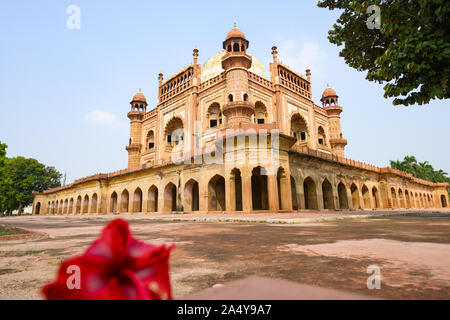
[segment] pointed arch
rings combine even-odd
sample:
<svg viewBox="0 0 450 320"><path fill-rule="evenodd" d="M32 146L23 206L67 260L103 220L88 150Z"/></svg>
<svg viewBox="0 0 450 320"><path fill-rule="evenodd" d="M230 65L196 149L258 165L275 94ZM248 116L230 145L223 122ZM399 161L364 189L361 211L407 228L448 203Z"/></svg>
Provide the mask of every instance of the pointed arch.
<svg viewBox="0 0 450 320"><path fill-rule="evenodd" d="M326 136L324 128L321 126L319 126L318 129L317 134L318 132L318 144L321 146L326 146L327 144Z"/></svg>
<svg viewBox="0 0 450 320"><path fill-rule="evenodd" d="M394 208L398 208L397 194L395 189L393 186L391 189L392 206Z"/></svg>
<svg viewBox="0 0 450 320"><path fill-rule="evenodd" d="M411 208L411 203L410 194L408 190L406 188L405 190L405 204L406 206L404 207L409 208Z"/></svg>
<svg viewBox="0 0 450 320"><path fill-rule="evenodd" d="M267 123L267 109L265 105L265 104L260 101L257 101L255 104L255 117L254 115L255 123L258 124L263 124Z"/></svg>
<svg viewBox="0 0 450 320"><path fill-rule="evenodd" d="M127 189L124 189L121 194L120 201L120 213L128 213L129 211L129 193Z"/></svg>
<svg viewBox="0 0 450 320"><path fill-rule="evenodd" d="M237 168L233 168L231 171L231 179L233 183L232 188L234 187L234 196L235 204L234 202L235 207L235 211L241 211L243 210L242 201L242 182L241 171Z"/></svg>
<svg viewBox="0 0 450 320"><path fill-rule="evenodd" d="M225 200L225 180L221 175L216 174L216 175L212 177L209 181L208 186L208 211L226 211Z"/></svg>
<svg viewBox="0 0 450 320"><path fill-rule="evenodd" d="M115 191L111 194L110 199L110 213L118 213L118 197L116 192Z"/></svg>
<svg viewBox="0 0 450 320"><path fill-rule="evenodd" d="M364 204L364 209L372 209L370 193L368 187L365 185L364 184L361 190L362 190L362 196Z"/></svg>
<svg viewBox="0 0 450 320"><path fill-rule="evenodd" d="M69 199L67 198L64 203L64 212L65 214L69 214Z"/></svg>
<svg viewBox="0 0 450 320"><path fill-rule="evenodd" d="M69 201L68 215L69 214L73 214L74 199L72 197Z"/></svg>
<svg viewBox="0 0 450 320"><path fill-rule="evenodd" d="M335 209L334 200L333 195L332 186L328 179L324 179L323 183L322 184L322 191L323 199L324 209Z"/></svg>
<svg viewBox="0 0 450 320"><path fill-rule="evenodd" d="M375 186L372 189L372 195L373 201L375 208L380 208L380 202L378 190Z"/></svg>
<svg viewBox="0 0 450 320"><path fill-rule="evenodd" d="M81 195L79 196L78 196L76 204L76 214L80 214L81 212L81 205L82 199Z"/></svg>
<svg viewBox="0 0 450 320"><path fill-rule="evenodd" d="M308 209L313 209L317 210L318 208L317 193L316 188L316 184L312 178L308 176L304 181L303 185L304 191L305 208Z"/></svg>
<svg viewBox="0 0 450 320"><path fill-rule="evenodd" d="M355 183L352 183L350 189L352 197L353 209L357 210L361 208L360 200L360 196L358 188Z"/></svg>
<svg viewBox="0 0 450 320"><path fill-rule="evenodd" d="M344 183L342 182L341 181L338 185L338 193L339 203L339 207L341 210L345 209L349 209L347 193L347 189Z"/></svg>
<svg viewBox="0 0 450 320"><path fill-rule="evenodd" d="M183 121L180 117L176 116L173 116L167 123L165 127L165 137L166 145L173 147L178 145L182 146L182 142L184 141L184 126Z"/></svg>
<svg viewBox="0 0 450 320"><path fill-rule="evenodd" d="M94 193L92 196L91 200L90 213L97 213L98 198L97 193Z"/></svg>
<svg viewBox="0 0 450 320"><path fill-rule="evenodd" d="M191 178L191 179L186 182L184 190L184 196L185 210L190 211L198 211L199 209L199 184L196 180Z"/></svg>
<svg viewBox="0 0 450 320"><path fill-rule="evenodd" d="M252 206L253 210L269 210L268 201L268 181L267 170L260 166L258 166L254 168L253 167L251 180L252 196Z"/></svg>
<svg viewBox="0 0 450 320"><path fill-rule="evenodd" d="M169 182L164 189L164 212L173 212L177 210L176 200L177 198L177 188L174 183L170 182Z"/></svg>
<svg viewBox="0 0 450 320"><path fill-rule="evenodd" d="M208 123L209 128L216 128L221 126L222 124L222 111L220 106L219 103L215 102L208 107L207 113Z"/></svg>
<svg viewBox="0 0 450 320"><path fill-rule="evenodd" d="M149 188L148 193L148 198L147 211L150 212L158 212L158 188L154 185L153 185Z"/></svg>
<svg viewBox="0 0 450 320"><path fill-rule="evenodd" d="M137 187L134 192L133 197L132 212L137 213L143 212L142 211L143 199L143 195L142 191L140 187Z"/></svg>
<svg viewBox="0 0 450 320"><path fill-rule="evenodd" d="M146 141L146 146L147 150L152 150L155 146L155 137L154 132L153 130L149 130L147 134Z"/></svg>
<svg viewBox="0 0 450 320"><path fill-rule="evenodd" d="M82 207L82 213L85 214L83 213L88 213L89 205L89 196L87 195L86 194L83 200Z"/></svg>
<svg viewBox="0 0 450 320"><path fill-rule="evenodd" d="M445 196L446 195L441 195L440 198L441 202L441 206L444 208L448 207L447 206L447 200Z"/></svg>
<svg viewBox="0 0 450 320"><path fill-rule="evenodd" d="M34 214L37 215L39 215L41 211L41 203L39 202L37 202L35 206Z"/></svg>
<svg viewBox="0 0 450 320"><path fill-rule="evenodd" d="M306 121L303 116L302 116L298 113L294 113L291 118L290 122L291 132L291 136L295 137L297 139L297 143L300 144L306 143L308 139L308 126Z"/></svg>

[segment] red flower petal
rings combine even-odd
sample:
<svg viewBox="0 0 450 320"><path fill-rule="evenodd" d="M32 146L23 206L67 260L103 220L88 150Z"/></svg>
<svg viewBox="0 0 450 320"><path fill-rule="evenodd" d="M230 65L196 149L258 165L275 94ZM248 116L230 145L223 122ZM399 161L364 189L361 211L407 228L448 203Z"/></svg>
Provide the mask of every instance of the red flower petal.
<svg viewBox="0 0 450 320"><path fill-rule="evenodd" d="M121 219L117 219L110 222L103 230L100 239L96 240L86 252L85 255L88 256L102 258L115 261L121 261L126 258L128 249L128 242L130 241L131 235L129 229L128 224L125 220Z"/></svg>
<svg viewBox="0 0 450 320"><path fill-rule="evenodd" d="M131 236L127 221L118 219L111 222L103 229L101 237L92 244L83 255L65 261L60 266L57 279L53 282L43 287L42 291L47 299L71 299L76 300L85 299L172 299L168 267L168 260L170 253L174 246L168 248L164 245L153 245L144 243L135 239ZM81 289L70 289L67 283L73 282L73 274L68 272L69 266L75 266L79 268Z"/></svg>

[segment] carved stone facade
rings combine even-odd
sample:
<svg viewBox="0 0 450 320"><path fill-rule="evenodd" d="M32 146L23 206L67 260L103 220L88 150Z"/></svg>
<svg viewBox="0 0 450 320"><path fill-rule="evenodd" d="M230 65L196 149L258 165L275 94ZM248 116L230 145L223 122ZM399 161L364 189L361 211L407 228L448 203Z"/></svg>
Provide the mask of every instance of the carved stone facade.
<svg viewBox="0 0 450 320"><path fill-rule="evenodd" d="M159 73L158 100L156 107L149 111L146 97L140 92L133 97L128 115L130 122L130 139L126 149L128 153L128 168L114 173L95 175L77 180L73 183L35 195L33 214L57 214L183 212L241 212L355 209L419 208L436 208L448 206L447 184L431 183L390 168L380 168L345 158L344 153L347 140L343 138L340 119L343 110L336 92L327 87L322 95L320 107L312 101L311 72L308 68L303 76L278 61L277 48L273 47L269 78L260 62L248 53L249 42L241 31L235 27L230 31L222 44L224 49L206 62L202 68L197 62L199 51L194 48L193 63L166 80Z"/></svg>

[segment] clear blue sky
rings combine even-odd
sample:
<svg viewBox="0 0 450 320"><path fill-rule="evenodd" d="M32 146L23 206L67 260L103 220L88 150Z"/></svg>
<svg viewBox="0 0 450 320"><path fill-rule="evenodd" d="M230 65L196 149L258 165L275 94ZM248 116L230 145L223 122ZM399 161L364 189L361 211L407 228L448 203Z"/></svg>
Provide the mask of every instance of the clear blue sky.
<svg viewBox="0 0 450 320"><path fill-rule="evenodd" d="M221 43L235 21L250 41L250 53L258 58L268 70L272 44L279 46L279 59L302 73L307 65L311 67L314 99L317 104L327 82L338 92L344 111L342 115L343 136L349 141L346 151L346 157L380 166L387 166L390 159L399 159L406 155L415 155L421 161L428 160L437 168L450 172L450 154L449 101L437 101L425 106L394 107L389 100L384 99L381 85L365 81L365 75L348 67L338 55L339 49L327 41L327 34L339 13L316 7L317 0L305 1L226 1L226 7L222 7L223 1L57 1L53 0L31 1L16 0L0 2L0 140L8 144L8 156L32 157L63 172L67 169L67 182L98 172L107 172L126 168L129 125L126 115L131 97L141 88L152 108L156 104L158 72L163 72L166 78L191 62L193 47L198 46L201 64L221 49ZM81 8L81 30L70 30L66 27L67 7L73 3Z"/></svg>

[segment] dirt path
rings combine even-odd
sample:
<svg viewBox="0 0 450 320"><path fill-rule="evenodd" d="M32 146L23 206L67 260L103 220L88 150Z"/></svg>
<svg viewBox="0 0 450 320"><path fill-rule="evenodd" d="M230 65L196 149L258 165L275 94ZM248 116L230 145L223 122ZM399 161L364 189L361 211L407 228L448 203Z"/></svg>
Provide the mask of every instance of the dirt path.
<svg viewBox="0 0 450 320"><path fill-rule="evenodd" d="M149 220L144 216L124 216L129 220L133 234L140 239L153 242L175 242L177 246L171 258L171 273L174 295L178 297L222 283L252 275L280 278L293 281L391 298L401 298L450 299L450 214L429 214L420 216L403 216L340 220L297 224L237 223L184 221L178 222ZM0 240L0 299L40 299L39 290L42 285L52 279L61 260L82 252L99 234L103 226L116 216L90 216L50 217L41 216L0 219L0 224L43 232L49 236L32 239ZM382 286L380 290L368 290L366 286L367 268L370 264L379 266L382 274Z"/></svg>

